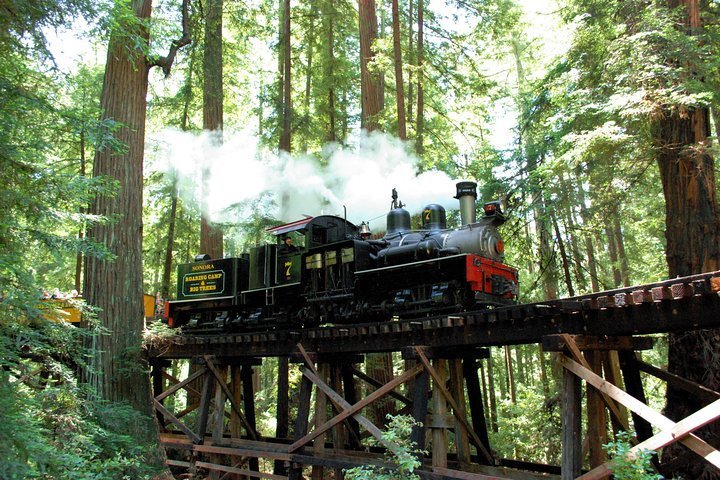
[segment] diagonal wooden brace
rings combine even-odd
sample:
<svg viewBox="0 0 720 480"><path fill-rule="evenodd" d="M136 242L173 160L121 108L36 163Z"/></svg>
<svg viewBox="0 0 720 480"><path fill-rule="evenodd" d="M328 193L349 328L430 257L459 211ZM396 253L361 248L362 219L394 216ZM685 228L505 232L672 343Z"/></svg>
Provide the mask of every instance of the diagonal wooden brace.
<svg viewBox="0 0 720 480"><path fill-rule="evenodd" d="M664 432L675 429L681 422L677 424L612 384L606 381L593 372L574 361L564 356L558 356L559 363L565 368L585 380L591 385L614 399L649 422L663 429ZM683 438L676 439L715 466L720 469L720 452L695 435L690 433L693 429L684 434ZM714 404L716 416L720 416L720 399L708 406L700 410L701 413ZM650 440L654 439L663 432L635 446L632 450L636 451L639 446L648 444ZM655 449L665 445L661 445L653 448L642 447L646 449ZM603 478L601 477L587 477L591 478Z"/></svg>
<svg viewBox="0 0 720 480"><path fill-rule="evenodd" d="M177 383L155 397L155 400L159 401L159 402L181 389L186 387L191 382L207 373L207 366L202 368L191 375L186 379L182 381Z"/></svg>
<svg viewBox="0 0 720 480"><path fill-rule="evenodd" d="M214 364L210 355L205 355L204 358L208 367L218 382L233 410L239 417L253 440L257 440L259 437L257 433L250 424L246 417L236 404L234 400L234 397L227 386L223 377Z"/></svg>
<svg viewBox="0 0 720 480"><path fill-rule="evenodd" d="M330 400L339 412L351 408L350 404L321 380L315 367L309 356L302 345L298 342L297 346L306 364L308 371L304 371L303 375L314 383L321 391L327 395ZM385 440L382 435L382 431L363 415L356 413L353 416L359 423L381 443L387 448L393 452L398 451L399 447L394 443Z"/></svg>
<svg viewBox="0 0 720 480"><path fill-rule="evenodd" d="M692 434L691 432L700 428L720 418L720 400L718 400L701 409L677 423L673 423L673 427L665 429L644 442L642 442L630 449L629 454L633 454L643 450L656 450L679 440L684 443ZM611 468L612 464L610 461L590 471L578 478L578 480L597 480L608 477L612 472ZM720 452L707 445L713 451L701 456L718 468L718 461L720 458Z"/></svg>
<svg viewBox="0 0 720 480"><path fill-rule="evenodd" d="M579 349L572 336L568 334L560 334L560 335L575 359L575 361L582 365L587 370L592 371L592 369ZM629 432L631 431L626 419L624 415L622 415L616 403L605 393L601 391L602 397L615 419L621 426L624 431Z"/></svg>
<svg viewBox="0 0 720 480"><path fill-rule="evenodd" d="M323 433L349 417L354 415L377 399L387 394L399 385L414 377L422 371L422 367L418 366L413 369L406 372L402 375L395 378L379 389L374 391L367 397L344 410L330 420L295 442L290 446L288 451L291 453L313 440ZM320 387L313 377L306 375L314 383Z"/></svg>

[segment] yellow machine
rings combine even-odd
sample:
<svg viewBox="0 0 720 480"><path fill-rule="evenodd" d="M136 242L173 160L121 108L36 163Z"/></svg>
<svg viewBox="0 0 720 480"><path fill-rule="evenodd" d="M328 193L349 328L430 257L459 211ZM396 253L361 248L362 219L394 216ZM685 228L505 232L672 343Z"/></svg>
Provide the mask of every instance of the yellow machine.
<svg viewBox="0 0 720 480"><path fill-rule="evenodd" d="M37 307L43 312L43 316L51 321L58 322L63 321L68 323L77 324L81 323L81 312L76 303L82 302L82 297L63 299L41 299L40 303ZM147 321L155 319L155 298L153 295L143 294L144 315Z"/></svg>

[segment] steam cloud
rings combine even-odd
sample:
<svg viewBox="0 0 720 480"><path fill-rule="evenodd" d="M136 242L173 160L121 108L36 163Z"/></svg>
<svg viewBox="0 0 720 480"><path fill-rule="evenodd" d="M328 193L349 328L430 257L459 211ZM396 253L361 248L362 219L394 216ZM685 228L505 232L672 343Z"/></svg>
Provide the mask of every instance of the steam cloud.
<svg viewBox="0 0 720 480"><path fill-rule="evenodd" d="M152 138L151 168L158 171L175 172L179 178L180 192L185 201L200 205L202 166L206 164L210 173L207 212L214 222L239 222L237 209L229 216L227 207L258 199L263 193L269 193L275 206L274 211L267 212L285 221L299 220L303 215L334 214L342 216L345 206L350 222L371 221L372 230L383 231L385 226L385 215L389 209L392 189L397 188L400 198L411 213L419 212L427 203L438 203L448 208L458 208L452 196L455 192L455 182L442 172L432 171L416 174L417 158L409 154L400 140L381 133L361 134L360 148L343 147L336 144L328 144L323 152L327 165L320 165L313 156L277 154L259 147L257 139L246 133L228 134L221 146L207 133L197 134L172 130L165 130Z"/></svg>

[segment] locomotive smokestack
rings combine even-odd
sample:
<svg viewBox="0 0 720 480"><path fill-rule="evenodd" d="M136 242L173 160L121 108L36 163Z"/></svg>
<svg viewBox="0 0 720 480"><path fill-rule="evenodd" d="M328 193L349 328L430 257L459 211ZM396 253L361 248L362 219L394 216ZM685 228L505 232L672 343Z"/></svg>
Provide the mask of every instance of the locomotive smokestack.
<svg viewBox="0 0 720 480"><path fill-rule="evenodd" d="M457 194L454 198L458 199L460 204L461 222L462 225L472 224L476 222L476 204L477 194L476 189L477 185L475 182L467 181L456 183L457 190Z"/></svg>

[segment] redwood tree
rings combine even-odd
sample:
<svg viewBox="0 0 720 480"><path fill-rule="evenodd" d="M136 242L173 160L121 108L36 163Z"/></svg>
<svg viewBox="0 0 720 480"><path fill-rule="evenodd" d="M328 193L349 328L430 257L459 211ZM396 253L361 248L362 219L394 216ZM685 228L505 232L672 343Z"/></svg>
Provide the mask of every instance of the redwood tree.
<svg viewBox="0 0 720 480"><path fill-rule="evenodd" d="M359 21L361 65L361 126L368 131L379 129L378 116L383 107L383 96L384 92L382 75L372 72L367 65L374 59L375 55L373 48L373 43L378 37L378 27L375 0L358 0L359 10Z"/></svg>
<svg viewBox="0 0 720 480"><path fill-rule="evenodd" d="M222 16L223 0L206 0L205 7L205 28L203 58L203 129L210 132L213 143L222 144L223 114L223 88L222 81L223 75L222 52ZM213 258L223 258L223 237L222 232L217 226L212 224L209 218L209 207L206 200L210 188L209 181L210 172L207 163L203 169L202 177L203 187L203 210L201 220L200 247L201 252L209 254Z"/></svg>
<svg viewBox="0 0 720 480"><path fill-rule="evenodd" d="M670 105L663 109L661 118L654 123L653 135L657 148L657 161L660 171L666 205L666 254L670 277L681 276L716 270L720 267L720 221L715 191L714 160L709 151L710 131L709 108L699 105ZM675 374L715 390L720 390L720 331L690 331L669 334L668 369ZM667 392L666 415L676 421L701 408L696 398L669 386ZM685 21L683 27L690 36L701 32L700 8L698 0L667 0L671 9L682 9ZM712 466L694 457L680 462L683 466L672 474L690 478L720 478ZM670 447L663 453L663 464L667 465L686 453L681 447ZM700 434L717 447L720 431L716 425L712 425ZM669 59L675 68L685 68L690 76L694 70L691 65L683 65L684 59ZM698 77L693 81L703 81Z"/></svg>
<svg viewBox="0 0 720 480"><path fill-rule="evenodd" d="M407 138L406 129L405 102L402 68L401 36L400 27L400 20L398 0L392 0L393 43L394 51L395 77L398 126L398 137L403 140Z"/></svg>
<svg viewBox="0 0 720 480"><path fill-rule="evenodd" d="M119 187L115 196L99 195L92 204L92 213L109 218L111 222L94 224L87 234L97 241L103 242L116 257L115 259L87 257L85 272L85 296L89 303L100 309L98 317L106 333L98 335L91 356L91 379L100 397L113 402L127 402L137 410L151 416L152 410L149 379L141 345L141 335L144 328L142 256L142 217L143 161L147 90L149 69L156 64L168 75L178 49L190 42L187 33L187 0L183 1L183 37L173 42L168 56L151 60L145 56L149 39L147 22L151 14L151 0L134 0L119 4L131 15L119 14L116 28L111 32L101 99L102 120L115 122L119 126L112 134L125 147L118 149L98 149L94 159L94 176L114 179ZM147 435L147 427L137 426L137 432Z"/></svg>

